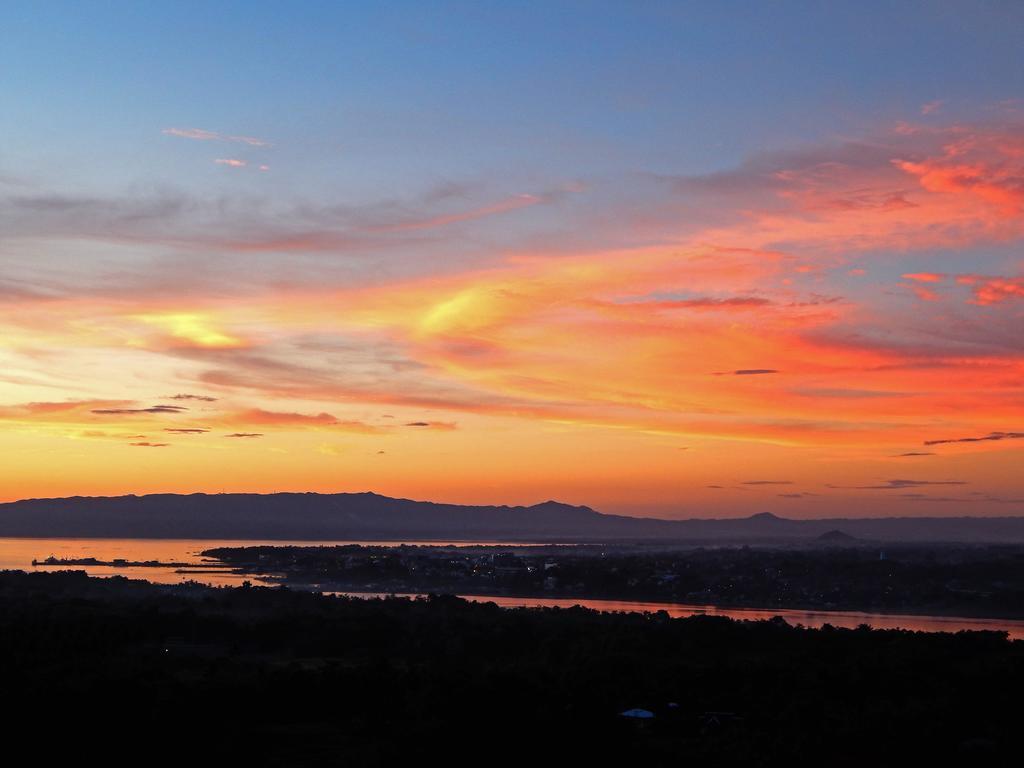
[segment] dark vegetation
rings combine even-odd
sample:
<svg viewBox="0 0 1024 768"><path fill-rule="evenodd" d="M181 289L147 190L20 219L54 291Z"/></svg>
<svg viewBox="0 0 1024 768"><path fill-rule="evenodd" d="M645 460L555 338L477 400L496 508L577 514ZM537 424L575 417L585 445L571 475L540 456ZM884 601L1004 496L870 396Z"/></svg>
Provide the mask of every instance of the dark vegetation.
<svg viewBox="0 0 1024 768"><path fill-rule="evenodd" d="M1002 633L923 634L900 631L802 629L778 621L742 622L710 617L671 619L665 614L601 614L582 609L504 609L447 597L375 600L334 598L280 588L162 587L121 578L91 579L80 573L0 573L0 677L10 712L4 717L6 754L25 746L44 764L99 755L104 763L301 766L500 765L800 765L812 762L841 766L1008 762L1020 754L1024 643L1007 641ZM635 706L656 715L641 725L617 714Z"/></svg>
<svg viewBox="0 0 1024 768"><path fill-rule="evenodd" d="M678 550L638 547L431 547L421 546L251 547L210 549L203 553L250 574L281 574L287 583L330 590L412 593L431 592L640 600L767 608L800 608L1012 618L1024 618L1024 546L863 545L838 547L821 544L796 548L726 548Z"/></svg>

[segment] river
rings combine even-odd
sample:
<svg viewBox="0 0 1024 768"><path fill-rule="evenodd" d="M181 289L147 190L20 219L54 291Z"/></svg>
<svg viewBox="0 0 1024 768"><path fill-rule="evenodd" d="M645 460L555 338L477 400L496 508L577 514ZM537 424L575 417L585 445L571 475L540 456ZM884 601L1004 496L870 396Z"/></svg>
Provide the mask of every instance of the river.
<svg viewBox="0 0 1024 768"><path fill-rule="evenodd" d="M0 538L0 570L60 570L68 567L32 565L33 560L42 560L52 555L58 558L94 558L104 561L123 560L189 563L189 568L125 566L73 566L72 570L83 570L94 576L120 575L163 584L175 584L191 580L215 586L238 586L244 581L259 581L250 574L234 573L201 556L200 551L217 547L268 545L325 546L348 544L371 544L377 546L396 546L403 544L465 545L470 542L257 541L174 539L106 539ZM753 609L700 605L593 599L459 595L466 599L481 602L493 602L502 607L570 607L578 605L595 610L637 612L665 610L672 617L708 615L744 620L768 619L779 616L791 623L817 628L827 624L843 628L854 628L862 624L881 629L897 628L931 632L954 632L964 630L996 630L1008 632L1011 639L1024 639L1024 620L987 619L926 615L902 615L839 611L788 609ZM509 542L472 542L477 545L501 545ZM346 592L337 594L370 597L375 595Z"/></svg>

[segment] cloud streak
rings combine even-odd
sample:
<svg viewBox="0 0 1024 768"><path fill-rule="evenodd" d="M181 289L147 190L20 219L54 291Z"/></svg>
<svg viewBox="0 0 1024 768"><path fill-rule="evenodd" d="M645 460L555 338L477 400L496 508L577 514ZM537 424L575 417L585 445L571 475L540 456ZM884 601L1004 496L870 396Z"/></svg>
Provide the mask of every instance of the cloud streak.
<svg viewBox="0 0 1024 768"><path fill-rule="evenodd" d="M156 405L144 408L106 408L92 409L91 413L99 415L127 415L150 414L175 414L189 410L181 406Z"/></svg>
<svg viewBox="0 0 1024 768"><path fill-rule="evenodd" d="M161 132L165 135L197 141L231 142L244 144L249 146L262 148L272 146L271 142L250 136L224 134L219 132L196 128L172 128L164 128Z"/></svg>
<svg viewBox="0 0 1024 768"><path fill-rule="evenodd" d="M955 486L968 485L967 481L953 480L934 481L930 480L891 479L887 480L880 484L872 485L849 486L829 485L826 487L837 489L860 490L896 490L912 488L935 486Z"/></svg>
<svg viewBox="0 0 1024 768"><path fill-rule="evenodd" d="M923 443L926 446L931 446L947 444L969 443L990 442L996 442L1007 440L1024 439L1024 432L993 432L983 436L928 440Z"/></svg>

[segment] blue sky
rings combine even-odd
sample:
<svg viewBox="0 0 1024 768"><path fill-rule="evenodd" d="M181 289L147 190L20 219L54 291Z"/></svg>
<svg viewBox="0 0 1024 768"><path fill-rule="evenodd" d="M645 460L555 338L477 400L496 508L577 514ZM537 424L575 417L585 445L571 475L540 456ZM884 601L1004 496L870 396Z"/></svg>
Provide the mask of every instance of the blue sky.
<svg viewBox="0 0 1024 768"><path fill-rule="evenodd" d="M182 174L188 150L164 151L159 131L172 124L267 136L274 142L275 189L297 193L304 189L357 199L464 178L522 181L645 171L692 174L729 167L747 155L829 137L864 134L881 124L916 115L921 104L942 99L948 114L971 112L1023 92L1024 9L1015 3L278 3L7 3L0 38L0 81L5 99L0 124L5 171L71 175L82 186L163 181L214 188L222 178L211 168L203 179Z"/></svg>

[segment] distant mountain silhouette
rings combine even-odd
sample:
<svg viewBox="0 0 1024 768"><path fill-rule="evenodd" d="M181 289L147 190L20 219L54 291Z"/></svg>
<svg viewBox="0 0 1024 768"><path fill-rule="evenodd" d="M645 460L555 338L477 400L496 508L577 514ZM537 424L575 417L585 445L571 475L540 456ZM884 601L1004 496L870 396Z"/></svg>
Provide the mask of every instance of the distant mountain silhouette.
<svg viewBox="0 0 1024 768"><path fill-rule="evenodd" d="M897 541L1024 542L1024 517L974 518L871 518L792 520L764 512L746 518L669 520L602 514L590 508L549 501L531 506L470 506L397 499L370 493L282 493L274 494L161 494L136 496L33 499L0 504L0 536L317 540L388 540L628 541L639 540L706 542L808 540L838 532L850 538Z"/></svg>

